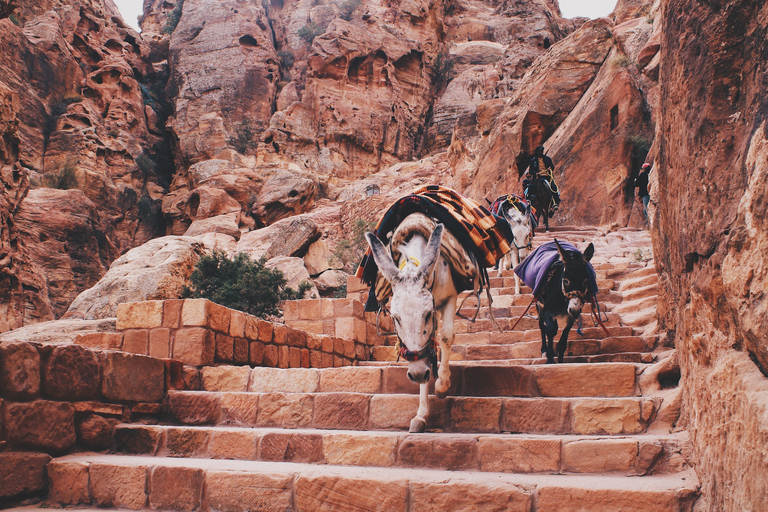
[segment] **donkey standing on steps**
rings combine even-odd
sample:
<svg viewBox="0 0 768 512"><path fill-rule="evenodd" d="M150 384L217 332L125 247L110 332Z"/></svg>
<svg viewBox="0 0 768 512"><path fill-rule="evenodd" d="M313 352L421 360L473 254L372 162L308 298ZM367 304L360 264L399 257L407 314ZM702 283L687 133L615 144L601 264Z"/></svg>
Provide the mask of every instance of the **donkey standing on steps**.
<svg viewBox="0 0 768 512"><path fill-rule="evenodd" d="M420 398L418 410L410 425L409 432L421 432L425 431L428 412L428 385L431 374L437 373L435 391L438 396L444 396L450 386L450 372L448 361L454 337L454 318L458 293L451 274L451 267L440 251L444 228L442 224L437 224L428 239L418 231L411 232L406 242L396 247L400 255L398 264L394 261L381 241L372 233L365 234L372 251L372 255L381 273L391 283L392 291L390 310L401 345L400 353L409 363L407 375L410 380L419 383ZM438 368L435 341L439 314L441 322L439 339L441 360ZM402 224L407 227L411 218L420 214L412 214Z"/></svg>
<svg viewBox="0 0 768 512"><path fill-rule="evenodd" d="M542 357L547 357L547 363L554 363L554 338L558 329L557 317L565 317L566 322L557 346L558 362L562 364L567 345L568 335L575 321L579 319L584 305L597 294L597 287L595 273L590 261L594 253L594 246L591 242L583 254L574 246L566 242L560 243L556 239L537 248L515 271L532 290L537 303L542 341Z"/></svg>
<svg viewBox="0 0 768 512"><path fill-rule="evenodd" d="M509 224L513 237L511 241L513 246L510 251L506 253L499 263L497 277L501 277L504 270L513 269L526 257L532 249L532 237L534 226L534 220L532 216L531 205L526 200L520 203L525 212L521 212L517 205L507 200L508 196L502 196L494 202L494 206L500 202L497 212L492 212L503 217ZM520 283L519 278L515 273L515 294L520 295Z"/></svg>

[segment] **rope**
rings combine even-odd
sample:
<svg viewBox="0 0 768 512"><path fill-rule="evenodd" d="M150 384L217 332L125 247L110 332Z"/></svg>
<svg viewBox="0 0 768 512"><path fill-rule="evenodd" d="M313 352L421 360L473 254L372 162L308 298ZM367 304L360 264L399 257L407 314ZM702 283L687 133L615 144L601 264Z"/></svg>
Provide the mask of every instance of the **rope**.
<svg viewBox="0 0 768 512"><path fill-rule="evenodd" d="M531 306L536 302L536 298L534 297L527 307L526 309L510 330L513 331L518 324L527 313Z"/></svg>

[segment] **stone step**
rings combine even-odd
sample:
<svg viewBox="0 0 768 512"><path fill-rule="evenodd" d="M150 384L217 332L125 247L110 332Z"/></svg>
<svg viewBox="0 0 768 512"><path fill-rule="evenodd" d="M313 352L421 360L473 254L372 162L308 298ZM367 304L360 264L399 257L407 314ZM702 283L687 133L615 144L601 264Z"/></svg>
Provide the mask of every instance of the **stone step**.
<svg viewBox="0 0 768 512"><path fill-rule="evenodd" d="M540 340L527 342L521 341L504 344L468 344L454 343L451 352L453 360L463 360L533 358L539 357L541 353L541 344ZM602 339L594 339L570 337L566 356L579 356L605 354L613 354L631 352L645 352L654 348L647 345L652 338L647 339L639 336L628 336L624 337L609 337ZM393 361L397 359L397 352L394 346L374 347L372 354L373 361Z"/></svg>
<svg viewBox="0 0 768 512"><path fill-rule="evenodd" d="M539 329L537 320L531 320L536 325L531 325L530 319L524 318L517 327L521 328L527 326L527 330L506 330L502 333L497 330L471 333L456 333L453 346L462 345L503 344L517 343L524 341L541 341L541 333ZM582 323L586 326L582 327L583 339L593 339L597 340L609 337L631 336L635 334L632 327L612 325L607 327L611 336L606 336L601 327L586 327L592 324L592 320L586 320ZM569 335L569 340L582 338L574 327Z"/></svg>
<svg viewBox="0 0 768 512"><path fill-rule="evenodd" d="M456 361L451 366L451 386L449 396L469 396L500 397L513 396L536 397L625 397L637 395L636 375L642 368L630 363L540 365L526 365L522 367L506 364L478 364ZM281 369L257 367L245 373L237 367L204 368L202 372L203 390L213 392L248 392L261 393L270 392L329 393L334 392L383 394L418 393L419 385L406 378L407 363L376 367L362 366L321 369Z"/></svg>
<svg viewBox="0 0 768 512"><path fill-rule="evenodd" d="M418 407L419 398L416 394L326 393L297 393L171 392L169 396L169 410L178 423L186 425L220 425L233 424L258 427L305 428L364 431L369 430L407 430ZM629 397L609 398L560 397L554 398L449 397L441 400L430 395L430 412L427 418L427 430L440 432L483 433L511 432L561 434L639 434L646 430L661 402L660 398Z"/></svg>
<svg viewBox="0 0 768 512"><path fill-rule="evenodd" d="M658 283L658 276L656 273L655 268L651 267L650 268L638 270L623 278L619 284L618 289L619 291L623 291L646 286Z"/></svg>
<svg viewBox="0 0 768 512"><path fill-rule="evenodd" d="M468 470L510 473L615 473L628 475L662 474L686 469L681 447L687 442L687 433L661 435L611 436L487 434L410 434L406 432L378 431L365 432L309 429L284 429L229 427L198 427L143 425L117 425L113 432L113 448L115 453L157 456L314 463L319 464L384 467L415 467L427 469Z"/></svg>
<svg viewBox="0 0 768 512"><path fill-rule="evenodd" d="M637 288L627 289L621 292L623 295L625 301L630 301L639 299L643 299L658 296L658 283L654 283L649 285Z"/></svg>
<svg viewBox="0 0 768 512"><path fill-rule="evenodd" d="M589 510L595 512L621 511L630 512L675 512L686 509L696 497L698 482L693 471L651 476L535 475L405 468L352 467L298 463L90 454L77 454L56 459L48 465L51 482L49 500L56 504L93 503L100 507L181 511L204 509L225 512L241 512L245 510L313 510L322 511L383 510L395 512L461 510L496 510L541 512ZM446 452L445 458L457 456Z"/></svg>
<svg viewBox="0 0 768 512"><path fill-rule="evenodd" d="M460 334L469 333L492 332L500 332L491 319L479 318L473 322L461 318L457 318L454 323L455 327L455 333ZM495 317L496 323L503 331L511 331L513 326L517 330L524 331L538 329L539 327L538 320L535 316L535 309L532 314L529 309L529 315L533 314L534 317L527 316L520 319L520 317ZM605 326L609 328L609 333L612 327L620 327L621 315L612 311L603 313L603 321ZM582 319L582 323L589 325L590 319L590 315L585 315ZM560 326L564 325L559 322Z"/></svg>

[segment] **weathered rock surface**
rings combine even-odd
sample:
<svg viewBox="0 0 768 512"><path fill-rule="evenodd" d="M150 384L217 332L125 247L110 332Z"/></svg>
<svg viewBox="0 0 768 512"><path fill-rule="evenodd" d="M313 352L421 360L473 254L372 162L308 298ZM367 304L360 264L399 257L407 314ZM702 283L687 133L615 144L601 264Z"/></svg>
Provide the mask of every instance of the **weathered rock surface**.
<svg viewBox="0 0 768 512"><path fill-rule="evenodd" d="M67 312L67 317L91 319L115 317L118 303L160 299L179 298L182 289L200 257L206 252L204 243L197 238L168 236L156 239L132 250L115 260L109 270L95 286L81 293L73 302Z"/></svg>
<svg viewBox="0 0 768 512"><path fill-rule="evenodd" d="M763 453L768 430L766 380L768 369L767 315L765 294L768 284L768 236L765 223L768 202L766 114L768 106L763 87L768 74L765 61L758 57L768 49L764 6L737 0L716 7L686 0L673 0L665 4L660 48L664 79L660 86L660 121L657 128L658 152L655 168L652 225L657 265L660 275L660 323L674 338L679 350L684 414L693 439L694 461L702 481L701 510L745 510L763 507L768 490L765 477L768 467L764 457L754 457L755 449ZM725 419L734 427L723 429Z"/></svg>

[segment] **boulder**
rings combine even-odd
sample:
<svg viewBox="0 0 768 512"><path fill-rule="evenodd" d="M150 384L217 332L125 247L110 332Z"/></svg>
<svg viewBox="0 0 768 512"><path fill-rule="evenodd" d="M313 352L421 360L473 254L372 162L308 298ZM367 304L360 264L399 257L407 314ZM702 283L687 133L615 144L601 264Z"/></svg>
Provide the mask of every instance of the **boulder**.
<svg viewBox="0 0 768 512"><path fill-rule="evenodd" d="M118 303L179 298L182 289L200 257L206 252L204 244L198 238L165 236L151 241L128 252L114 261L106 275L93 287L81 293L74 301L67 311L67 316L88 319L115 317Z"/></svg>
<svg viewBox="0 0 768 512"><path fill-rule="evenodd" d="M330 264L331 254L325 241L323 240L317 240L308 246L306 253L303 258L305 267L311 276L316 276L331 268Z"/></svg>
<svg viewBox="0 0 768 512"><path fill-rule="evenodd" d="M313 180L288 171L278 171L275 175L268 179L252 206L251 212L255 218L264 225L269 225L287 217L307 212L313 206L318 189L317 185Z"/></svg>
<svg viewBox="0 0 768 512"><path fill-rule="evenodd" d="M202 235L209 233L221 233L239 240L241 233L237 221L238 216L235 212L229 214L221 215L204 219L197 220L193 222L184 234L184 236L190 237Z"/></svg>
<svg viewBox="0 0 768 512"><path fill-rule="evenodd" d="M49 455L42 453L13 451L0 453L0 482L4 482L0 489L0 499L6 500L10 502L43 492L47 488L46 466L53 459Z"/></svg>
<svg viewBox="0 0 768 512"><path fill-rule="evenodd" d="M335 292L346 289L348 275L346 272L339 270L327 270L312 280L317 288L321 296L333 296Z"/></svg>
<svg viewBox="0 0 768 512"><path fill-rule="evenodd" d="M252 259L257 260L263 256L269 259L279 256L303 256L310 245L322 235L316 222L306 215L281 220L267 227L249 232L243 235L237 245L236 251L248 254Z"/></svg>
<svg viewBox="0 0 768 512"><path fill-rule="evenodd" d="M101 373L99 363L94 352L77 345L65 345L54 348L44 368L43 388L47 397L57 400L68 401L92 400L98 397Z"/></svg>
<svg viewBox="0 0 768 512"><path fill-rule="evenodd" d="M300 283L306 282L312 284L312 288L306 293L310 297L319 297L318 289L311 282L309 274L306 269L301 258L285 256L279 256L266 262L266 268L281 270L286 280L286 287L298 291Z"/></svg>
<svg viewBox="0 0 768 512"><path fill-rule="evenodd" d="M40 356L35 348L29 343L22 342L18 343L5 343L0 346L0 390L5 397L16 399L27 400L35 397L39 394L41 381L40 366Z"/></svg>
<svg viewBox="0 0 768 512"><path fill-rule="evenodd" d="M75 443L74 415L75 411L74 407L69 403L39 400L23 403L10 403L5 408L5 429L8 441L13 445L29 448L51 453L61 453L73 447Z"/></svg>

